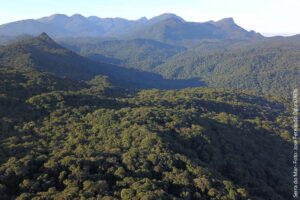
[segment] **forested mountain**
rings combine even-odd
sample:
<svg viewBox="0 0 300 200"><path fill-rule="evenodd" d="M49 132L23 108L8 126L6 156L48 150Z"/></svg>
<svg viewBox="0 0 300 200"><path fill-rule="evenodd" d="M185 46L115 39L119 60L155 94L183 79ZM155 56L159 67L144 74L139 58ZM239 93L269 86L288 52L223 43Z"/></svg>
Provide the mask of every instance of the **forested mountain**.
<svg viewBox="0 0 300 200"><path fill-rule="evenodd" d="M79 80L82 79L89 79L96 75L92 72L96 66L91 62L89 60L79 56L76 54L62 47L53 41L47 34L44 33L39 36L20 41L4 47L0 49L0 61L1 65L7 66L22 67L29 67L40 70L54 73L60 76L67 76L71 78Z"/></svg>
<svg viewBox="0 0 300 200"><path fill-rule="evenodd" d="M116 40L95 42L94 40L90 40L84 41L66 40L63 39L59 40L61 45L78 53L93 60L103 62L139 69L146 71L151 71L151 69L161 64L165 60L173 56L186 50L186 48L180 46L176 46L170 45L153 40L145 39L123 40Z"/></svg>
<svg viewBox="0 0 300 200"><path fill-rule="evenodd" d="M293 88L300 88L300 40L288 39L277 40L270 40L260 41L253 44L243 45L216 51L206 53L201 50L191 51L172 57L161 65L153 69L167 78L182 79L200 77L208 86L220 88L220 87L238 89L247 89L259 91L266 93L286 94L291 95Z"/></svg>
<svg viewBox="0 0 300 200"><path fill-rule="evenodd" d="M271 96L258 95L254 92L239 92L231 90L200 88L163 91L157 90L127 91L111 83L106 77L99 76L88 82L78 82L57 77L45 72L40 72L26 66L14 67L0 66L0 195L1 199L136 199L270 199L274 200L291 199L291 187L292 162L290 154L292 150L291 135L292 129L291 106L288 99Z"/></svg>
<svg viewBox="0 0 300 200"><path fill-rule="evenodd" d="M0 45L6 45L22 40L32 37L31 35L25 34L20 34L22 35L12 36L0 36Z"/></svg>
<svg viewBox="0 0 300 200"><path fill-rule="evenodd" d="M73 52L64 48L53 41L47 34L44 33L39 36L20 41L0 48L0 65L7 66L12 66L20 68L25 67L29 67L33 69L54 73L56 75L62 77L67 77L74 80L87 80L91 79L96 75L105 75L110 77L114 82L127 87L142 88L154 88L169 89L202 86L205 84L198 79L172 80L163 79L161 75L143 71L121 67L103 62L95 62L84 57L80 56ZM168 48L172 49L172 47L167 46L164 48ZM174 49L170 51L178 51Z"/></svg>
<svg viewBox="0 0 300 200"><path fill-rule="evenodd" d="M0 57L0 199L7 200L13 199L20 200L62 199L147 200L165 199L176 200L188 199L193 200L283 200L292 198L293 150L293 120L290 93L295 88L299 88L300 50L300 36L265 38L254 32L249 32L236 25L231 17L217 22L195 23L187 22L173 14L165 14L154 18L131 21L119 18L107 19L92 17L56 15L36 20L27 20L0 26L0 35L8 30L9 35L1 38ZM45 33L29 39L27 35L13 36L25 33L35 34L47 29L52 36L65 36L54 41ZM22 31L23 23L27 27Z"/></svg>
<svg viewBox="0 0 300 200"><path fill-rule="evenodd" d="M119 18L100 18L95 16L85 17L79 14L68 16L61 14L57 14L51 16L42 18L35 20L31 19L14 22L2 25L0 25L0 35L5 35L14 36L22 34L38 35L42 32L47 32L52 37L75 37L82 36L103 37L128 38L138 39L141 38L154 39L162 41L174 41L188 39L219 38L259 38L263 36L253 31L249 32L236 25L232 20L225 19L217 22L196 23L186 22L180 17L173 14L163 14L150 19L145 18L145 17L138 20L130 20Z"/></svg>
<svg viewBox="0 0 300 200"><path fill-rule="evenodd" d="M224 36L222 37L227 38L263 38L263 36L261 34L257 33L254 31L253 30L249 32L244 29L236 24L235 23L233 19L234 18L225 18L216 22L212 21L210 21L211 24L216 25L216 26L221 28L223 32L225 32Z"/></svg>
<svg viewBox="0 0 300 200"><path fill-rule="evenodd" d="M224 19L220 21L216 22L207 22L203 23L187 22L181 20L177 18L169 18L165 20L147 27L132 33L127 36L130 38L141 38L152 39L160 41L169 42L177 42L183 40L188 40L211 39L225 39L236 38L240 39L249 38L264 38L259 34L253 31L249 32L236 25L232 19Z"/></svg>
<svg viewBox="0 0 300 200"><path fill-rule="evenodd" d="M118 18L110 19L77 15L69 16L58 14L36 20L26 20L0 26L0 35L16 26L21 32L14 30L6 33L11 36L3 36L0 40L2 44L7 44L29 36L23 33L36 34L40 31L45 30L53 36L65 36L56 39L61 45L76 52L90 59L80 57L49 40L51 44L44 42L38 43L35 39L22 41L2 48L2 65L12 62L30 63L37 69L52 72L58 75L78 79L89 79L98 74L106 75L114 79L122 80L130 85L134 85L143 88L180 88L206 85L212 87L254 90L266 93L289 95L293 89L299 87L299 57L300 41L298 36L265 38L253 31L248 32L234 23L233 18L226 18L216 22L210 21L203 23L188 22L173 14L164 14L151 19L129 20ZM37 43L37 47L44 45L42 52L31 43ZM52 59L56 64L47 62L51 53ZM26 23L26 28L22 29L22 23ZM11 35L24 34L15 38ZM27 31L33 26L34 32ZM9 54L10 50L16 54ZM51 52L44 49L50 48ZM54 45L52 50L49 46ZM33 24L44 24L41 26Z"/></svg>
<svg viewBox="0 0 300 200"><path fill-rule="evenodd" d="M196 40L192 43L186 42L180 44L184 46L175 46L157 42L150 40L118 40L93 42L92 40L83 42L63 40L59 42L64 46L72 49L78 53L98 61L106 62L155 73L162 75L165 79L182 80L194 78L199 78L206 85L212 87L254 90L266 93L270 93L287 95L291 95L292 89L300 87L300 40L296 36L284 38L279 37L255 40L228 39L224 40Z"/></svg>

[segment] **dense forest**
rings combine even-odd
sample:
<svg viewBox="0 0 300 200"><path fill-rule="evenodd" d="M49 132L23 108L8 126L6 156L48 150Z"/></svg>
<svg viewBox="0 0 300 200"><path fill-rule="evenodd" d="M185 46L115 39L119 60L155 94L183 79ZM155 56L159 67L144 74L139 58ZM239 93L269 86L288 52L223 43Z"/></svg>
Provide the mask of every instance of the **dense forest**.
<svg viewBox="0 0 300 200"><path fill-rule="evenodd" d="M263 200L267 199L278 200L290 199L292 195L292 136L292 103L289 97L261 93L257 91L202 87L207 84L197 79L177 80L164 79L155 73L127 68L123 61L119 63L108 63L90 60L60 46L44 33L37 37L26 39L0 48L0 199L34 200L51 199L122 199L126 200L182 199ZM148 60L154 59L160 55L162 60L174 60L178 54L189 55L190 50L185 47L173 46L150 40L129 40L127 46L133 45L139 51L142 58L149 45L153 48L154 56L146 56ZM204 57L216 56L210 62L222 55L228 62L236 56L240 56L243 63L249 58L247 52L252 44L238 40L229 45L233 52L236 47L236 53L211 54L207 51ZM125 41L113 41L94 45L99 49L110 50L112 55L123 55L128 58L135 54L133 50L125 51L125 45L120 47L120 54L115 54L113 49ZM287 80L296 81L299 66L289 71L282 69L285 73L295 73ZM294 83L279 81L285 89L290 90ZM133 62L137 59L146 66L149 61L133 57L125 62ZM253 50L253 63L257 56L255 52L260 52L260 48ZM237 49L245 44L245 55ZM192 71L190 77L197 78L197 71ZM193 51L198 53L203 46L199 45ZM242 86L237 89L255 89L252 87ZM296 50L285 55L298 55ZM238 87L225 85L221 87L236 88ZM180 62L174 61L174 69ZM224 80L229 79L224 71ZM299 62L291 58L290 63ZM262 51L269 48L265 44ZM159 62L159 66L168 64ZM179 72L175 78L181 78ZM272 46L268 52L274 51ZM217 74L218 66L214 66ZM220 81L214 86L219 87ZM162 69L156 66L154 70ZM193 58L189 62L196 62ZM184 66L189 67L187 62ZM279 88L275 85L274 90Z"/></svg>
<svg viewBox="0 0 300 200"><path fill-rule="evenodd" d="M1 47L0 48L0 64L6 66L13 66L17 68L28 67L41 71L50 72L62 77L67 77L73 80L84 81L92 79L94 76L99 74L108 76L113 79L115 84L131 87L142 88L176 89L190 87L201 86L205 85L203 82L196 78L193 79L177 80L164 79L161 75L136 69L128 69L114 64L109 64L106 62L96 62L78 55L54 42L45 32L39 36L19 41L15 43Z"/></svg>
<svg viewBox="0 0 300 200"><path fill-rule="evenodd" d="M295 36L290 38L276 38L253 40L242 40L238 39L220 40L199 40L185 41L181 42L176 45L168 45L164 43L155 43L151 40L131 40L95 41L86 39L84 42L62 39L58 40L62 45L80 54L96 61L110 63L129 68L133 68L150 72L162 75L166 79L181 80L197 78L201 80L203 84L210 87L253 90L267 93L286 95L290 96L294 88L299 88L300 78L300 63L299 59L300 55L300 40Z"/></svg>
<svg viewBox="0 0 300 200"><path fill-rule="evenodd" d="M259 95L253 92L203 88L164 91L160 90L129 90L113 86L107 77L99 76L85 83L79 83L66 79L59 78L47 73L42 73L28 68L18 69L7 67L1 67L0 102L1 107L0 192L1 199L112 199L288 199L291 195L291 163L291 125L290 112L291 106L288 100L281 97Z"/></svg>
<svg viewBox="0 0 300 200"><path fill-rule="evenodd" d="M144 39L124 40L99 41L95 42L95 40L84 39L82 38L76 41L66 38L58 39L61 44L67 48L79 53L84 56L96 61L99 61L124 66L129 66L132 68L140 69L146 71L151 71L151 69L163 63L163 61L173 56L186 50L185 47L171 45L153 40Z"/></svg>

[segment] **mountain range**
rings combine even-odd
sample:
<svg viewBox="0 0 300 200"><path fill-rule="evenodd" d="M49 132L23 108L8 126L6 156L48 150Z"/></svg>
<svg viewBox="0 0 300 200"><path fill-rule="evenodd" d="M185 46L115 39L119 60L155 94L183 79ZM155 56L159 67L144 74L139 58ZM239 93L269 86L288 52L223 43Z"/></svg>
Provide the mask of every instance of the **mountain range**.
<svg viewBox="0 0 300 200"><path fill-rule="evenodd" d="M55 38L60 37L77 37L81 36L100 37L125 39L130 38L143 38L154 39L162 41L173 41L195 39L206 39L247 38L260 38L263 36L253 31L249 32L234 23L233 18L227 18L216 22L212 21L202 23L188 22L176 15L167 13L148 19L144 17L137 20L129 20L121 18L100 18L95 16L85 17L79 14L69 16L61 14L57 14L47 17L40 18L35 20L31 19L27 20L18 21L2 25L0 25L0 35L7 36L16 36L22 34L37 35L44 32Z"/></svg>
<svg viewBox="0 0 300 200"><path fill-rule="evenodd" d="M66 77L70 79L79 81L81 80L86 81L91 79L97 75L103 75L108 76L116 82L124 86L128 86L136 88L158 88L162 89L181 88L205 85L198 78L182 80L169 80L165 79L160 75L154 73L142 71L137 69L128 69L115 64L111 64L97 60L97 62L79 55L72 51L65 48L58 44L45 33L43 33L38 36L19 41L9 45L0 48L0 65L5 66L12 66L19 69L26 68L30 68L41 71L52 73L60 77Z"/></svg>
<svg viewBox="0 0 300 200"><path fill-rule="evenodd" d="M8 45L1 48L5 54L15 46L9 44L44 32L48 33L37 37L51 42L51 44L43 43L42 47L54 46L59 48L45 54L40 50L35 50L34 39L24 40L16 45L26 45L38 57L37 68L43 65L45 71L54 72L58 75L78 79L87 79L101 73L143 88L180 88L196 86L208 86L212 87L254 90L266 93L290 95L293 88L298 87L299 79L299 35L288 37L276 37L266 38L253 31L247 31L236 24L232 18L227 18L217 21L210 21L202 23L188 22L174 14L163 14L150 19L144 17L138 20L130 20L119 18L100 18L95 16L87 17L78 14L71 16L57 14L49 17L45 17L34 20L25 20L11 23L0 26L0 45ZM54 55L53 60L59 64L55 65L46 61L52 52L68 52L69 58L64 57L62 61L60 54ZM52 36L54 40L47 36ZM28 52L23 52L26 56Z"/></svg>
<svg viewBox="0 0 300 200"><path fill-rule="evenodd" d="M291 177L293 166L290 154L293 150L292 133L293 122L290 99L283 96L263 95L256 91L239 91L228 89L201 87L206 84L198 80L176 80L164 79L157 74L101 62L98 57L91 60L65 48L49 37L46 33L0 47L0 199L61 199L152 200L157 199L176 200L188 199L195 200L202 199L255 200L266 199L279 200L292 199L292 182ZM185 54L189 50L151 40L139 39L138 40L106 42L90 49L104 49L106 53L117 52L119 46L119 57L126 48L133 48L120 58L122 64L126 64L126 58L133 63L135 59L133 49L137 48L140 52L136 58L142 62L149 53L149 62L143 61L146 66L162 51L161 61ZM234 57L243 55L227 55L223 57L219 54L213 60ZM251 70L247 67L240 68L248 75ZM201 61L190 57L191 63ZM186 63L187 68L181 71L189 71L190 65ZM291 75L287 69L281 68L286 74ZM157 90L175 88L177 90ZM148 54L146 49L152 49ZM230 78L236 80L236 75Z"/></svg>
<svg viewBox="0 0 300 200"><path fill-rule="evenodd" d="M279 37L259 39L248 39L192 40L189 42L176 42L171 44L148 39L116 40L103 41L90 38L80 39L59 39L58 42L63 46L83 56L98 62L103 62L112 64L127 68L145 71L161 75L166 79L179 80L183 80L197 78L201 80L206 86L220 88L247 89L272 94L291 95L293 89L299 87L300 69L299 61L300 51L300 40L295 36L291 37Z"/></svg>
<svg viewBox="0 0 300 200"><path fill-rule="evenodd" d="M103 19L92 17L56 15L36 20L25 20L1 26L0 30L8 34L0 37L0 141L0 200L18 199L55 199L152 200L156 199L177 200L187 199L194 200L260 200L265 199L280 200L291 199L293 194L293 158L290 153L294 150L293 131L293 105L290 95L295 88L299 88L300 54L300 36L265 38L254 32L249 32L236 25L231 17L215 22L198 23L188 22L173 14L166 14L150 19L142 18L135 21L120 19Z"/></svg>

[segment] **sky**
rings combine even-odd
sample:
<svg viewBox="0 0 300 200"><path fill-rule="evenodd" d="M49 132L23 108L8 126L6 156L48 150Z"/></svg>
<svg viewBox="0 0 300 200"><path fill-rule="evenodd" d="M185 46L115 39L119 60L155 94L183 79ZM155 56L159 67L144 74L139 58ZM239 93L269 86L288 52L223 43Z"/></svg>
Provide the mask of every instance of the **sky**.
<svg viewBox="0 0 300 200"><path fill-rule="evenodd" d="M267 36L278 35L291 35L300 33L300 0L0 0L0 24L26 19L35 19L57 13L71 15L79 13L84 16L113 17L120 17L134 20L144 16L150 18L165 13L173 13L179 15L187 21L202 22L212 20L216 21L226 17L233 17L236 23L249 31L252 30L259 32Z"/></svg>

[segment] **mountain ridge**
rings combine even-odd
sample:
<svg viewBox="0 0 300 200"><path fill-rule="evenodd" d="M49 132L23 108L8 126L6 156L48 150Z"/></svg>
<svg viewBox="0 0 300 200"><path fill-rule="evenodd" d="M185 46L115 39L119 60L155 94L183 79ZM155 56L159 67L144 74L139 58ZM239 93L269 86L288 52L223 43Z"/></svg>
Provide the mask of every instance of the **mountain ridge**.
<svg viewBox="0 0 300 200"><path fill-rule="evenodd" d="M154 73L141 71L136 69L129 69L113 64L109 64L105 62L94 61L79 55L72 51L65 48L57 43L45 33L43 33L38 36L26 39L0 48L0 65L5 66L11 66L18 69L27 68L31 68L35 70L43 71L52 73L60 77L66 77L73 80L82 81L86 81L91 79L98 75L107 76L122 86L126 86L136 88L149 88L172 89L203 86L203 82L198 79L176 80L169 80L162 78L162 76Z"/></svg>
<svg viewBox="0 0 300 200"><path fill-rule="evenodd" d="M43 17L35 20L34 19L22 20L0 25L0 35L8 35L13 36L22 34L37 35L43 32L47 32L50 36L55 38L60 37L76 37L81 36L104 37L108 37L125 38L135 36L144 38L137 33L147 32L152 26L161 26L161 22L168 26L172 26L174 21L180 22L186 26L179 25L177 29L182 29L189 27L189 31L199 35L197 38L228 38L232 37L241 38L252 38L258 36L263 37L258 33L249 32L234 23L233 18L225 18L216 22L189 22L173 13L165 13L148 19L145 17L135 20L130 20L122 18L102 18L94 16L85 17L79 14L75 14L71 16L68 16L64 14L54 14L47 17ZM233 24L228 29L228 20ZM178 37L185 39L185 35L179 35ZM212 27L206 27L205 24L212 24ZM186 36L189 40L189 35L182 30ZM172 33L166 32L161 34L167 35ZM190 28L191 24L195 26L194 28ZM207 32L211 35L202 34ZM236 34L231 35L232 31ZM223 22L227 20L227 24ZM219 34L214 34L215 31Z"/></svg>

